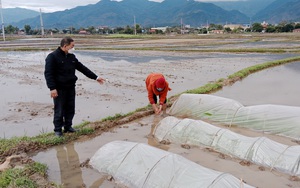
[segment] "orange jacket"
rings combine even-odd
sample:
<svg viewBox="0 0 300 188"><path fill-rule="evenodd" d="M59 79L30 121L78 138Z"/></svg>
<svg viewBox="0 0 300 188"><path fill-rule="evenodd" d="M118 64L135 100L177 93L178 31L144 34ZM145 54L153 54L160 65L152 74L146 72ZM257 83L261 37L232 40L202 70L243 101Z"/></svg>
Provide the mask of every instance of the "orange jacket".
<svg viewBox="0 0 300 188"><path fill-rule="evenodd" d="M148 97L150 104L154 104L155 102L153 98L153 96L154 94L159 96L159 103L160 105L164 104L165 99L166 101L168 91L172 89L168 87L170 86L166 80L166 87L160 92L156 89L155 82L158 79L162 77L164 78L164 76L162 74L158 73L152 73L150 74L149 74L145 81L146 85L146 88L148 92Z"/></svg>

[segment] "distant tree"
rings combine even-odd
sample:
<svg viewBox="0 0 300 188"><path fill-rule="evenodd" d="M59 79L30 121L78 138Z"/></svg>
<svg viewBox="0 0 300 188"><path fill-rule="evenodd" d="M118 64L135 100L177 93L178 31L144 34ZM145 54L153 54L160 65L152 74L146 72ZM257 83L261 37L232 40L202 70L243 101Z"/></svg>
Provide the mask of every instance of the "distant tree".
<svg viewBox="0 0 300 188"><path fill-rule="evenodd" d="M161 30L156 30L156 34L163 34L163 31Z"/></svg>
<svg viewBox="0 0 300 188"><path fill-rule="evenodd" d="M176 27L175 25L171 30L173 32L179 34L181 34L181 26Z"/></svg>
<svg viewBox="0 0 300 188"><path fill-rule="evenodd" d="M95 34L96 32L96 30L94 26L91 26L86 29L86 30L92 34Z"/></svg>
<svg viewBox="0 0 300 188"><path fill-rule="evenodd" d="M291 24L285 21L280 22L275 28L277 33L278 32L289 32L293 30L294 26Z"/></svg>
<svg viewBox="0 0 300 188"><path fill-rule="evenodd" d="M232 30L228 27L227 27L223 29L225 30L224 31L228 33L231 33Z"/></svg>
<svg viewBox="0 0 300 188"><path fill-rule="evenodd" d="M245 32L251 32L251 28L247 28L246 27Z"/></svg>
<svg viewBox="0 0 300 188"><path fill-rule="evenodd" d="M300 27L300 23L297 23L294 28L297 29L299 29Z"/></svg>
<svg viewBox="0 0 300 188"><path fill-rule="evenodd" d="M233 31L231 32L236 33L241 33L245 30L241 27L240 27L233 29Z"/></svg>
<svg viewBox="0 0 300 188"><path fill-rule="evenodd" d="M11 25L7 25L9 26L5 27L5 32L9 34L15 34L16 31L18 31L18 28Z"/></svg>
<svg viewBox="0 0 300 188"><path fill-rule="evenodd" d="M142 33L142 29L140 25L138 24L136 24L135 28L136 26L136 32L138 33Z"/></svg>
<svg viewBox="0 0 300 188"><path fill-rule="evenodd" d="M61 31L65 34L70 33L69 29L64 29Z"/></svg>
<svg viewBox="0 0 300 188"><path fill-rule="evenodd" d="M40 34L40 30L36 29L32 30L31 29L31 33L32 35L36 35Z"/></svg>
<svg viewBox="0 0 300 188"><path fill-rule="evenodd" d="M197 30L199 34L207 34L207 29L204 27L200 27L202 28L198 28L198 30Z"/></svg>
<svg viewBox="0 0 300 188"><path fill-rule="evenodd" d="M271 25L268 25L266 29L267 34L268 33L272 33L276 32L275 26Z"/></svg>
<svg viewBox="0 0 300 188"><path fill-rule="evenodd" d="M170 34L172 32L171 28L167 27L165 33Z"/></svg>
<svg viewBox="0 0 300 188"><path fill-rule="evenodd" d="M26 34L30 34L31 28L31 26L29 25L25 25L24 28Z"/></svg>
<svg viewBox="0 0 300 188"><path fill-rule="evenodd" d="M57 28L53 28L55 29L51 29L52 33L59 33L59 29Z"/></svg>
<svg viewBox="0 0 300 188"><path fill-rule="evenodd" d="M71 34L78 33L78 30L76 33L76 28L72 26L68 29L70 29L70 32Z"/></svg>
<svg viewBox="0 0 300 188"><path fill-rule="evenodd" d="M252 31L255 32L262 32L263 30L263 25L262 27L261 23L253 23L252 26Z"/></svg>
<svg viewBox="0 0 300 188"><path fill-rule="evenodd" d="M124 28L122 27L116 27L115 30L116 33L123 33L124 32Z"/></svg>
<svg viewBox="0 0 300 188"><path fill-rule="evenodd" d="M125 27L124 34L133 34L133 29L129 26L128 25Z"/></svg>
<svg viewBox="0 0 300 188"><path fill-rule="evenodd" d="M211 31L211 30L215 30L216 29L216 25L212 23L210 24L209 25L208 30Z"/></svg>
<svg viewBox="0 0 300 188"><path fill-rule="evenodd" d="M223 26L221 25L216 25L215 29L216 28L218 30L223 30Z"/></svg>
<svg viewBox="0 0 300 188"><path fill-rule="evenodd" d="M279 33L282 32L283 32L283 26L282 25L279 25L275 26L275 32Z"/></svg>
<svg viewBox="0 0 300 188"><path fill-rule="evenodd" d="M285 24L282 29L282 32L292 32L294 30L294 26L290 23L286 24Z"/></svg>

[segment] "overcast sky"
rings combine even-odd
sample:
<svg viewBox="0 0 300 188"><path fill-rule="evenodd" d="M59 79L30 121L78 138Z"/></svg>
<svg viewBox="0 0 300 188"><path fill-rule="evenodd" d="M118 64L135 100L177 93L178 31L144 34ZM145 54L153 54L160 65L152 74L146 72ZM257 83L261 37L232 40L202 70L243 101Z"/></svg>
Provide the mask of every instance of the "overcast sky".
<svg viewBox="0 0 300 188"><path fill-rule="evenodd" d="M13 8L17 7L35 10L37 11L42 10L42 12L52 12L59 11L67 9L70 9L79 6L84 6L90 4L95 4L101 0L51 0L2 0L2 7L5 8ZM237 0L196 0L199 1L211 2L214 1L239 1ZM153 1L160 2L163 0L150 0Z"/></svg>

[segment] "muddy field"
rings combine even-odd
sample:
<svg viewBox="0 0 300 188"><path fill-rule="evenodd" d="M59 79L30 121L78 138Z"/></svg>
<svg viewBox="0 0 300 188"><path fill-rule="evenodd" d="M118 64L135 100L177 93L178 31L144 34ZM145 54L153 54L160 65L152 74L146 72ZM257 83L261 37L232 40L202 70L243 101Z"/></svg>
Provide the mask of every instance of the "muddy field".
<svg viewBox="0 0 300 188"><path fill-rule="evenodd" d="M185 49L200 49L259 48L300 48L298 41L289 42L289 38L281 37L267 38L258 42L251 42L251 35L240 39L231 38L223 39L206 38L202 39L171 39L143 40L96 40L78 39L78 49L75 53L79 60L100 76L108 80L102 86L78 73L76 112L74 121L75 125L85 121L96 121L119 113L125 114L148 104L144 81L145 77L152 72L159 72L164 73L172 89L168 97L176 95L189 89L193 89L227 76L244 68L266 62L300 55L292 52L282 53L242 53L163 51L101 50L84 50L84 46L120 48L142 47ZM152 130L162 117L152 115L118 127L109 132L95 138L50 148L46 151L33 154L32 159L49 165L49 180L70 187L114 187L123 186L106 180L106 175L100 174L92 169L80 166L92 156L105 143L115 140L126 140L146 143L181 155L203 166L220 171L225 171L245 180L248 184L258 187L300 187L300 182L290 180L290 176L266 169L262 171L254 163L248 166L241 165L238 160L227 157L223 157L218 153L199 147L193 147L188 150L174 144L166 146L156 142L151 135ZM26 135L31 136L46 132L52 132L52 102L49 91L46 87L43 75L44 65L44 60L48 53L58 45L60 39L26 39L3 44L1 48L19 47L24 45L45 48L49 46L50 50L24 52L16 51L0 52L0 60L2 64L0 69L1 77L0 125L2 138L7 138ZM262 104L269 103L300 106L300 104L296 99L299 92L293 81L286 81L299 79L296 65L291 65L251 75L252 83L247 85L247 79L214 94L235 99L246 105ZM244 133L254 136L261 136L260 133ZM269 92L267 97L259 97L267 91ZM285 79L279 79L278 74L282 75ZM284 141L293 144L289 139ZM278 140L283 138L271 137ZM252 93L248 91L256 91Z"/></svg>
<svg viewBox="0 0 300 188"><path fill-rule="evenodd" d="M295 56L295 53L271 54L239 53L233 54L222 53L154 51L111 50L107 51L103 50L99 51L77 50L75 53L80 61L100 76L107 80L104 85L100 85L78 73L76 112L73 124L79 124L84 121L94 121L117 114L125 114L148 104L144 81L147 75L152 72L161 72L167 77L172 89L168 96L176 95L189 89L193 89L221 78L225 78L229 75L244 68L269 61ZM0 116L1 138L9 138L15 136L32 136L53 131L52 120L52 101L49 90L46 86L43 74L44 68L44 60L51 50L44 51L16 51L0 52L0 60L2 64L0 68L1 78L0 83L2 88L0 106ZM78 44L74 47L80 49L91 43L95 46L110 47L121 47L125 48L136 47L159 47L176 48L196 47L210 44L210 48L218 47L222 48L239 48L243 47L248 39L240 40L233 39L219 40L207 38L209 39L171 39L143 40L96 40L78 39ZM6 42L0 47L15 48L26 45L37 48L44 48L46 44L53 50L59 45L59 39L23 39L18 41ZM277 46L267 41L264 46ZM283 40L280 45L285 44ZM274 39L276 44L279 42Z"/></svg>

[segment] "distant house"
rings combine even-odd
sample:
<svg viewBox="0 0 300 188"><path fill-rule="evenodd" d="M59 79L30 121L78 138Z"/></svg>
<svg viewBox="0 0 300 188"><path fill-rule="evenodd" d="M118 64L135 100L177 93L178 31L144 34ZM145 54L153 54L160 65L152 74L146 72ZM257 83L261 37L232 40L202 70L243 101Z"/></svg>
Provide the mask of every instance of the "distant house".
<svg viewBox="0 0 300 188"><path fill-rule="evenodd" d="M149 32L152 33L156 33L156 30L154 29L150 29Z"/></svg>
<svg viewBox="0 0 300 188"><path fill-rule="evenodd" d="M264 21L264 22L260 24L264 27L262 28L266 29L267 28L269 24L268 23Z"/></svg>
<svg viewBox="0 0 300 188"><path fill-rule="evenodd" d="M24 30L19 30L18 33L18 35L25 35L25 34Z"/></svg>
<svg viewBox="0 0 300 188"><path fill-rule="evenodd" d="M232 30L240 28L244 28L244 26L239 24L227 24L222 27L226 28L230 28Z"/></svg>
<svg viewBox="0 0 300 188"><path fill-rule="evenodd" d="M224 32L224 30L213 30L208 33L219 34L223 34Z"/></svg>
<svg viewBox="0 0 300 188"><path fill-rule="evenodd" d="M300 34L300 29L294 29L293 31L294 33L298 33L299 32Z"/></svg>
<svg viewBox="0 0 300 188"><path fill-rule="evenodd" d="M160 30L164 33L165 33L168 27L158 27L154 28L151 28L150 32L152 30L156 30L154 31L159 30Z"/></svg>
<svg viewBox="0 0 300 188"><path fill-rule="evenodd" d="M82 30L78 32L80 33L78 34L90 34L88 31Z"/></svg>

